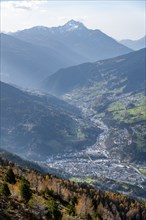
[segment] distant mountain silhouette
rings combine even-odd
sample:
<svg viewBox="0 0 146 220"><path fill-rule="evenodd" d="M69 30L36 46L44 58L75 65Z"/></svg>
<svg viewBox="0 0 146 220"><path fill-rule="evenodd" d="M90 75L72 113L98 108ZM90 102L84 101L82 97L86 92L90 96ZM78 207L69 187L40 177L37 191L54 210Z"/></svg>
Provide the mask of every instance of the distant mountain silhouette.
<svg viewBox="0 0 146 220"><path fill-rule="evenodd" d="M64 48L68 48L80 55L83 59L84 56L84 62L87 61L96 61L96 60L108 58L131 52L132 51L128 48L120 44L116 41L110 37L99 30L94 30L86 28L81 22L71 20L62 26L49 28L41 26L39 26L28 29L14 33L13 35L18 38L33 43L33 44L42 45L46 47L51 47L55 49L56 49L56 51L60 50L64 50ZM82 60L81 61L79 60L81 64ZM67 55L70 56L70 54Z"/></svg>
<svg viewBox="0 0 146 220"><path fill-rule="evenodd" d="M6 82L16 84L20 86L26 87L36 87L38 83L48 75L56 71L63 66L68 66L73 63L75 64L79 63L77 60L82 58L75 53L69 50L69 49L65 51L58 49L58 50L48 47L37 45L21 40L9 35L1 34L1 79ZM65 50L65 46L64 49Z"/></svg>
<svg viewBox="0 0 146 220"><path fill-rule="evenodd" d="M134 50L138 50L143 48L146 47L146 36L143 37L137 40L131 40L127 39L125 40L121 40L120 43L123 44L123 45L128 47Z"/></svg>

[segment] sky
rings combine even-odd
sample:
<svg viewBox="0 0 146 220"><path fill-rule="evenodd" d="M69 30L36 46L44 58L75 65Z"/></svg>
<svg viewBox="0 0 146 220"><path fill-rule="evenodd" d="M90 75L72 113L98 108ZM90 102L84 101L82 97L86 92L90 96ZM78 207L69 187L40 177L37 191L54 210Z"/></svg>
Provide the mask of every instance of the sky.
<svg viewBox="0 0 146 220"><path fill-rule="evenodd" d="M145 0L121 0L112 0L114 1L106 0L96 0L92 1L82 0L81 1L77 0L72 1L68 0L64 1L60 0L61 1L50 0L46 1L40 0L26 0L22 1L16 0L15 1L1 0L1 32L12 32L28 28L35 26L45 26L49 27L63 25L68 21L72 19L79 21L89 28L94 29L100 29L101 31L118 40L126 39L130 39L134 40L138 39L142 37L146 34L145 25L145 16L146 12L145 5L146 4Z"/></svg>

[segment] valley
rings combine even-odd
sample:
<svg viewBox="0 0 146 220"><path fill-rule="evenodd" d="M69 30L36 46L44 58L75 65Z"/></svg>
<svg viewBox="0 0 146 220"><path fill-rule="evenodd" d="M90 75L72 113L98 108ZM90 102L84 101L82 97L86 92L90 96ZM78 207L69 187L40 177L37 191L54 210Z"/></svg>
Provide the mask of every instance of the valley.
<svg viewBox="0 0 146 220"><path fill-rule="evenodd" d="M118 153L121 151L121 146L127 142L130 146L132 139L130 142L131 136L126 128L118 130L118 135L121 137L114 137L114 134L117 133L117 128L112 128L113 137L113 141L117 144L117 147L111 150L108 145L109 139L111 140L111 134L110 130L109 125L105 122L103 117L98 117L93 109L87 104L85 107L85 102L81 102L81 100L75 104L81 108L83 106L82 112L83 112L85 118L89 118L93 124L102 130L102 132L97 138L96 143L92 145L87 147L83 150L75 152L73 151L69 153L62 154L55 156L49 157L46 162L48 167L60 170L63 174L65 172L70 179L77 182L85 182L90 184L101 189L111 190L113 191L120 192L145 199L146 193L146 175L140 172L140 168L146 169L146 165L145 162L141 162L137 163L130 161L128 157L123 158L126 153L122 152ZM67 97L70 100L74 100L68 94ZM106 183L106 188L103 184L104 180ZM132 101L132 95L130 99L128 95L128 99ZM115 181L111 184L111 180ZM123 187L126 183L127 187ZM120 188L116 186L121 185ZM142 97L142 94L138 95Z"/></svg>
<svg viewBox="0 0 146 220"><path fill-rule="evenodd" d="M113 157L107 149L104 143L106 141L106 137L107 133L105 135L104 131L99 137L97 141L94 145L88 147L86 148L88 149L77 152L73 152L62 154L48 158L47 163L49 167L65 171L67 173L72 177L85 179L88 177L92 178L105 177L110 179L123 181L128 183L137 185L141 187L144 182L146 178L138 169L138 167L143 166L143 164L141 164L137 165L137 167L133 164L125 161L124 162L120 160L117 156Z"/></svg>
<svg viewBox="0 0 146 220"><path fill-rule="evenodd" d="M50 28L39 27L35 27L7 35L8 34L1 34L2 44L2 72L6 76L10 74L9 80L2 78L5 82L0 82L1 90L1 126L0 130L1 134L0 147L7 151L18 155L24 159L37 162L44 170L70 180L78 182L90 184L99 189L127 194L135 198L145 200L146 194L146 177L145 173L146 167L146 149L145 142L146 138L145 79L145 48L134 52L130 49L125 47L103 33L99 30L92 30L85 27L82 23L72 20L62 26ZM82 43L80 36L84 39Z"/></svg>
<svg viewBox="0 0 146 220"><path fill-rule="evenodd" d="M0 52L0 167L0 220L146 220L146 50L145 15L145 2L141 0L117 1L17 1L1 0L1 28L0 39L1 43Z"/></svg>
<svg viewBox="0 0 146 220"><path fill-rule="evenodd" d="M23 91L1 82L1 101L2 105L1 118L1 147L26 159L35 161L50 172L65 178L80 182L85 182L94 186L102 190L108 190L127 194L136 198L145 199L146 191L146 178L145 174L146 164L145 157L146 159L145 137L146 131L145 116L145 95L144 88L145 84L144 77L144 50L140 50L123 56L93 63L88 63L64 69L47 78L45 83L46 93L41 92L37 90L33 92L31 90ZM84 80L81 79L84 74ZM66 76L69 78L66 82ZM47 94L49 91L52 95Z"/></svg>
<svg viewBox="0 0 146 220"><path fill-rule="evenodd" d="M145 104L144 79L143 59L140 61L137 55L143 51L141 50L132 57L131 54L114 59L98 62L89 67L92 74L85 81L83 85L80 85L72 79L68 82L68 91L66 86L63 87L64 83L63 79L66 77L66 72L71 76L72 70L68 69L58 73L50 78L52 80L49 85L54 82L55 86L51 85L52 93L58 94L61 93L60 97L67 102L80 109L85 119L90 121L90 123L103 131L97 135L97 139L95 143L80 151L74 151L63 154L59 154L48 159L46 163L48 167L58 169L67 176L75 181L89 183L101 189L107 190L111 190L124 193L145 199L146 193L146 177L143 171L146 167L146 153L145 142L146 126L145 122L146 114ZM78 70L79 67L74 68L74 72L75 76L84 73L86 78L86 74L84 66ZM132 58L134 62L141 62L141 66L138 63L136 72L133 66ZM138 77L137 72L140 72L139 77L136 83L133 82L133 78ZM114 181L113 185L110 181ZM106 186L104 186L104 182L106 182ZM130 57L130 63L128 61ZM138 83L140 89L138 89Z"/></svg>

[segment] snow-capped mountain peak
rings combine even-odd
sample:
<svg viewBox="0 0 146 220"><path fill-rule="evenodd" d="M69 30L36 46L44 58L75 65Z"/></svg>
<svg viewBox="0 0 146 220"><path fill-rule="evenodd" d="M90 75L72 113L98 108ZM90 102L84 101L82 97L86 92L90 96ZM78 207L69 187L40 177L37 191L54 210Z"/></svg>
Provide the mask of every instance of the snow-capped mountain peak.
<svg viewBox="0 0 146 220"><path fill-rule="evenodd" d="M77 29L87 28L82 24L83 23L73 20L68 21L64 26L63 24L62 28L66 31L73 31Z"/></svg>

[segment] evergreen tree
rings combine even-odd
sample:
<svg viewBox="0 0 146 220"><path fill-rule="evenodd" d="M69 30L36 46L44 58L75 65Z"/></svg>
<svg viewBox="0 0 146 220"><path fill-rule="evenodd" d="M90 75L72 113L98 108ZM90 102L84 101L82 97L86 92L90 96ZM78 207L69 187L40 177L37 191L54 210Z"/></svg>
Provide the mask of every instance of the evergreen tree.
<svg viewBox="0 0 146 220"><path fill-rule="evenodd" d="M9 196L11 194L8 186L7 183L3 183L1 187L1 193L6 196Z"/></svg>
<svg viewBox="0 0 146 220"><path fill-rule="evenodd" d="M75 204L76 198L74 198L76 197L72 198L67 207L67 214L72 215L70 216L75 216L76 213L75 208Z"/></svg>
<svg viewBox="0 0 146 220"><path fill-rule="evenodd" d="M57 203L53 198L49 197L47 204L49 212L53 220L57 220L55 219L59 220L62 219L62 215L58 207L58 204Z"/></svg>
<svg viewBox="0 0 146 220"><path fill-rule="evenodd" d="M16 183L15 175L12 169L10 168L7 172L5 177L5 181L9 183L14 184Z"/></svg>
<svg viewBox="0 0 146 220"><path fill-rule="evenodd" d="M26 202L27 204L28 202L32 196L32 192L30 188L30 184L26 181L23 181L21 185L20 192L20 193L22 197Z"/></svg>

